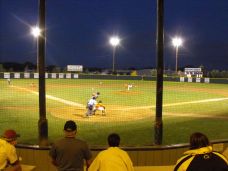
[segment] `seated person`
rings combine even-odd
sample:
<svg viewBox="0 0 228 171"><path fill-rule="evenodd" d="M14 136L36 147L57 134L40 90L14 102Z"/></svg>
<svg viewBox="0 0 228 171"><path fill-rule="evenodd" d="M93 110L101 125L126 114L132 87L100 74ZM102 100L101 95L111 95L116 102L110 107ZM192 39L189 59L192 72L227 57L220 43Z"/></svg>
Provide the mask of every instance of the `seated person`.
<svg viewBox="0 0 228 171"><path fill-rule="evenodd" d="M6 130L0 139L0 170L3 171L20 171L22 170L21 167L18 157L16 153L16 149L15 146L17 143L17 137L19 137L19 136L14 130L10 129Z"/></svg>
<svg viewBox="0 0 228 171"><path fill-rule="evenodd" d="M120 137L118 134L114 133L113 133L108 136L108 143L109 147L107 149L100 152L93 161L89 168L89 171L134 171L133 164L127 152L123 150L119 147L120 141Z"/></svg>
<svg viewBox="0 0 228 171"><path fill-rule="evenodd" d="M190 150L186 151L182 157L178 160L174 169L174 171L224 171L228 171L228 162L226 158L221 154L217 152L213 151L212 147L209 142L208 138L203 134L199 132L194 132L190 137Z"/></svg>
<svg viewBox="0 0 228 171"><path fill-rule="evenodd" d="M228 146L223 152L222 154L228 159Z"/></svg>

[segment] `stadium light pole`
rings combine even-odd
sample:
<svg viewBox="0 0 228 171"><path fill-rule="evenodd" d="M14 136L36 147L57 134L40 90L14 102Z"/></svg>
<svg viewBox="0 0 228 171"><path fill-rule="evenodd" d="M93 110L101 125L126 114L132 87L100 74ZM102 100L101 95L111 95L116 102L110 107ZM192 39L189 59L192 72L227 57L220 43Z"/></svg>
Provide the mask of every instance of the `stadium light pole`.
<svg viewBox="0 0 228 171"><path fill-rule="evenodd" d="M112 71L114 74L115 68L115 57L116 47L120 44L120 40L118 36L113 36L115 37L111 37L109 41L109 42L113 47L113 64Z"/></svg>
<svg viewBox="0 0 228 171"><path fill-rule="evenodd" d="M31 28L31 33L36 40L37 44L36 42L37 46L37 52L38 50L38 37L41 36L41 29L39 27L35 26ZM37 57L37 74L39 70L38 67L39 62L38 61L38 54Z"/></svg>
<svg viewBox="0 0 228 171"><path fill-rule="evenodd" d="M46 99L45 80L45 53L46 33L46 24L45 20L46 4L46 0L39 0L39 26L41 33L40 31L40 36L38 36L38 50L37 54L38 58L39 78L39 113L38 130L39 136L38 134L39 141L39 145L46 146L48 145L48 122L46 116Z"/></svg>
<svg viewBox="0 0 228 171"><path fill-rule="evenodd" d="M177 37L176 37L172 39L172 43L176 50L176 63L175 70L177 74L178 66L178 52L179 46L181 46L183 42L181 38Z"/></svg>
<svg viewBox="0 0 228 171"><path fill-rule="evenodd" d="M156 114L154 128L154 144L156 145L160 145L162 144L163 134L163 124L162 117L163 97L163 80L164 60L164 0L157 0L157 13L156 20L157 18L156 27L156 46L157 66L157 72L156 91Z"/></svg>

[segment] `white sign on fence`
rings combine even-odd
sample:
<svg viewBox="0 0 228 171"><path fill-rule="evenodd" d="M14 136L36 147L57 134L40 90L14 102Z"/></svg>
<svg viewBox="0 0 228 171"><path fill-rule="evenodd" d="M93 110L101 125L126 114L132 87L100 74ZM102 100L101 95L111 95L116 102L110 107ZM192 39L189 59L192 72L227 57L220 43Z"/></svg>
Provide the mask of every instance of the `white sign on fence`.
<svg viewBox="0 0 228 171"><path fill-rule="evenodd" d="M66 78L69 78L67 79L71 78L71 74L67 73L66 76Z"/></svg>
<svg viewBox="0 0 228 171"><path fill-rule="evenodd" d="M188 80L188 82L192 82L192 78L189 77Z"/></svg>
<svg viewBox="0 0 228 171"><path fill-rule="evenodd" d="M81 65L67 65L67 71L77 71L82 72L83 70L83 66Z"/></svg>
<svg viewBox="0 0 228 171"><path fill-rule="evenodd" d="M73 78L78 78L78 74L73 74Z"/></svg>
<svg viewBox="0 0 228 171"><path fill-rule="evenodd" d="M204 82L206 83L210 83L210 79L208 78L204 78Z"/></svg>
<svg viewBox="0 0 228 171"><path fill-rule="evenodd" d="M184 68L184 71L187 72L201 72L203 70L200 68Z"/></svg>
<svg viewBox="0 0 228 171"><path fill-rule="evenodd" d="M39 78L39 73L34 73L34 78Z"/></svg>
<svg viewBox="0 0 228 171"><path fill-rule="evenodd" d="M52 73L51 76L51 78L56 78L56 76L57 78L56 73Z"/></svg>
<svg viewBox="0 0 228 171"><path fill-rule="evenodd" d="M64 73L59 73L59 78L64 78Z"/></svg>
<svg viewBox="0 0 228 171"><path fill-rule="evenodd" d="M196 78L196 82L199 83L201 82L201 78Z"/></svg>
<svg viewBox="0 0 228 171"><path fill-rule="evenodd" d="M184 82L185 78L184 77L180 77L180 82Z"/></svg>
<svg viewBox="0 0 228 171"><path fill-rule="evenodd" d="M24 78L30 78L30 73L24 73Z"/></svg>
<svg viewBox="0 0 228 171"><path fill-rule="evenodd" d="M4 78L10 78L10 73L4 73Z"/></svg>
<svg viewBox="0 0 228 171"><path fill-rule="evenodd" d="M20 73L14 73L14 78L20 78Z"/></svg>

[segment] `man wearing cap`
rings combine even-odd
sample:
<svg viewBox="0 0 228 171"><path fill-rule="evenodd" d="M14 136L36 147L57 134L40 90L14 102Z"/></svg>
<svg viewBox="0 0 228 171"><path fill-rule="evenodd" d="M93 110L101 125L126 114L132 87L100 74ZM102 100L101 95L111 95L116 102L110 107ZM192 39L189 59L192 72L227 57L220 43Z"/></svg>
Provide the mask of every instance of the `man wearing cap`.
<svg viewBox="0 0 228 171"><path fill-rule="evenodd" d="M91 162L92 155L86 142L75 138L76 136L77 130L77 126L75 122L71 120L70 120L65 123L64 128L64 138L62 138L53 143L49 153L52 159L52 163L57 167L58 171L83 171L84 165L84 159L86 162L87 169L88 168Z"/></svg>
<svg viewBox="0 0 228 171"><path fill-rule="evenodd" d="M15 145L17 144L17 137L19 137L19 133L18 135L14 130L10 129L7 129L9 130L6 130L0 139L0 170L3 171L22 171L21 166L19 162L18 155L17 157Z"/></svg>

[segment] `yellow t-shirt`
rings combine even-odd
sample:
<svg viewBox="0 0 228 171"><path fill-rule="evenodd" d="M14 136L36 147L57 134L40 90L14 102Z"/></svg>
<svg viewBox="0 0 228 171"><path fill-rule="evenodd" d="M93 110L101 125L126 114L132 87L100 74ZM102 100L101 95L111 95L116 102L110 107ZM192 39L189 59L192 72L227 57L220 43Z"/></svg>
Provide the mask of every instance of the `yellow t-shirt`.
<svg viewBox="0 0 228 171"><path fill-rule="evenodd" d="M0 139L0 169L4 169L7 165L7 163L13 164L14 163L18 160L17 154L16 153L16 149L13 145L2 139Z"/></svg>
<svg viewBox="0 0 228 171"><path fill-rule="evenodd" d="M92 163L89 168L89 171L133 171L133 165L131 160L127 153L123 150L117 147L109 147L109 148L100 152L96 157Z"/></svg>

